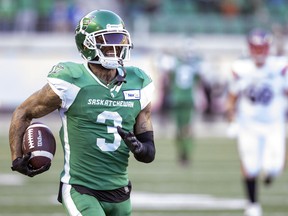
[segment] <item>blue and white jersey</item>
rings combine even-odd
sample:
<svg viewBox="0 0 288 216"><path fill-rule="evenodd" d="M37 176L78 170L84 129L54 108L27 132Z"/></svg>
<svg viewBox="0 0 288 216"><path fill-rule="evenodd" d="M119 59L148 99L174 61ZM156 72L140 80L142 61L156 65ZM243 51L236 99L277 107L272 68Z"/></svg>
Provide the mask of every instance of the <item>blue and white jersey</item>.
<svg viewBox="0 0 288 216"><path fill-rule="evenodd" d="M285 122L285 116L287 100L286 95L288 91L288 73L287 60L283 58L275 57L272 56L267 58L266 64L261 67L256 66L252 59L240 59L235 62L232 67L233 77L230 87L230 92L238 96L237 107L237 117L238 123L246 125L252 123L262 123Z"/></svg>

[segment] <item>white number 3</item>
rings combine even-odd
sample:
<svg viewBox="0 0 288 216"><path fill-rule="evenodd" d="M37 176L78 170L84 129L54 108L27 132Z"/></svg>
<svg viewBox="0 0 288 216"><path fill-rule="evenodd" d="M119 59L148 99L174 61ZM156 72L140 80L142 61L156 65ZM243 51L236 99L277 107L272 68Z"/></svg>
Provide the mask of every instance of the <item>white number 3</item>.
<svg viewBox="0 0 288 216"><path fill-rule="evenodd" d="M113 120L114 126L115 127L110 126L107 126L107 133L109 134L113 134L114 136L114 142L112 143L106 143L106 140L103 138L97 138L96 143L99 148L103 151L114 151L118 149L121 143L121 138L117 131L117 129L116 127L118 126L122 127L122 117L116 112L105 111L101 113L100 113L97 118L97 122L101 123L105 123L107 119L108 120Z"/></svg>

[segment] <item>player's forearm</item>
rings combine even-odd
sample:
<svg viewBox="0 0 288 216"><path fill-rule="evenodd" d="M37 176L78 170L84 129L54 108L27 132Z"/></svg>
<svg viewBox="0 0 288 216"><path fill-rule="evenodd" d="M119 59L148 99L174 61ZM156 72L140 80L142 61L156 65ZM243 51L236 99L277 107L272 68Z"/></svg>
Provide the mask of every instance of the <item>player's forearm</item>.
<svg viewBox="0 0 288 216"><path fill-rule="evenodd" d="M141 151L137 152L134 153L134 157L139 161L141 162L148 163L152 162L155 158L155 154L156 152L154 142L154 138L153 131L148 131L141 134L136 135L136 137L141 143L142 144Z"/></svg>
<svg viewBox="0 0 288 216"><path fill-rule="evenodd" d="M12 161L18 157L22 157L22 147L21 145L23 137L24 134L26 129L29 125L32 119L27 117L25 114L24 110L20 107L18 107L14 112L12 118L9 131L9 139L11 155Z"/></svg>
<svg viewBox="0 0 288 216"><path fill-rule="evenodd" d="M235 118L236 109L236 105L237 97L236 95L230 94L228 97L228 99L226 111L226 115L227 119L229 122L233 122Z"/></svg>
<svg viewBox="0 0 288 216"><path fill-rule="evenodd" d="M229 122L233 122L235 119L235 110L231 109L228 109L226 113L226 117L228 121Z"/></svg>

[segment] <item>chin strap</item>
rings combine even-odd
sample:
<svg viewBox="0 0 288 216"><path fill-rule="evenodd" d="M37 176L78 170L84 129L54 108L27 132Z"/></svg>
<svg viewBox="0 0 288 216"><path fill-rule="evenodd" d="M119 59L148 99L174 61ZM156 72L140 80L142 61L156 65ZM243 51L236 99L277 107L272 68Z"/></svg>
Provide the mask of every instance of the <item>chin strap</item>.
<svg viewBox="0 0 288 216"><path fill-rule="evenodd" d="M126 72L124 67L120 67L116 69L118 70L117 71L118 73L114 80L113 84L116 85L120 86L123 82L125 83L127 82L125 78L126 76Z"/></svg>
<svg viewBox="0 0 288 216"><path fill-rule="evenodd" d="M97 55L94 59L90 60L87 61L90 63L95 64L99 64L103 66L104 68L109 69L115 69L119 67L119 65L123 66L123 62L122 64L120 64L120 60L116 61L118 60L110 61L110 62L107 60L99 59L99 58ZM122 59L121 60L122 62Z"/></svg>
<svg viewBox="0 0 288 216"><path fill-rule="evenodd" d="M126 71L123 64L123 60L122 59L118 59L120 60L118 61L121 66L122 67L118 67L117 70L118 73L115 79L115 80L114 84L119 86L120 85L124 82L125 83L127 82L125 78L126 78Z"/></svg>

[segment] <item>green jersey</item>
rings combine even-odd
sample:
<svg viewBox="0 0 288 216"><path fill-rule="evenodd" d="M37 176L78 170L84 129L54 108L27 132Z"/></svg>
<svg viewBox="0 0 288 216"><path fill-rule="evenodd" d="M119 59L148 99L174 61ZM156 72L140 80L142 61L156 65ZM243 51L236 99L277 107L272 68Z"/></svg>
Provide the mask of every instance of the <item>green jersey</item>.
<svg viewBox="0 0 288 216"><path fill-rule="evenodd" d="M170 96L171 104L173 108L177 108L185 106L192 107L194 103L193 92L194 94L195 82L195 77L197 76L197 72L196 67L194 67L186 63L180 62L175 68L171 70L170 75L170 91Z"/></svg>
<svg viewBox="0 0 288 216"><path fill-rule="evenodd" d="M111 190L122 187L128 184L127 170L129 154L129 150L117 132L116 126L120 126L127 131L132 131L137 117L140 111L145 108L151 100L153 89L153 85L152 81L148 75L138 68L134 67L126 67L126 82L119 85L107 85L100 81L91 71L86 64L79 64L67 62L54 66L48 77L48 82L57 95L62 99L62 104L59 110L62 122L60 133L61 142L63 147L64 155L64 168L61 174L61 180L63 183L80 185L97 190Z"/></svg>

